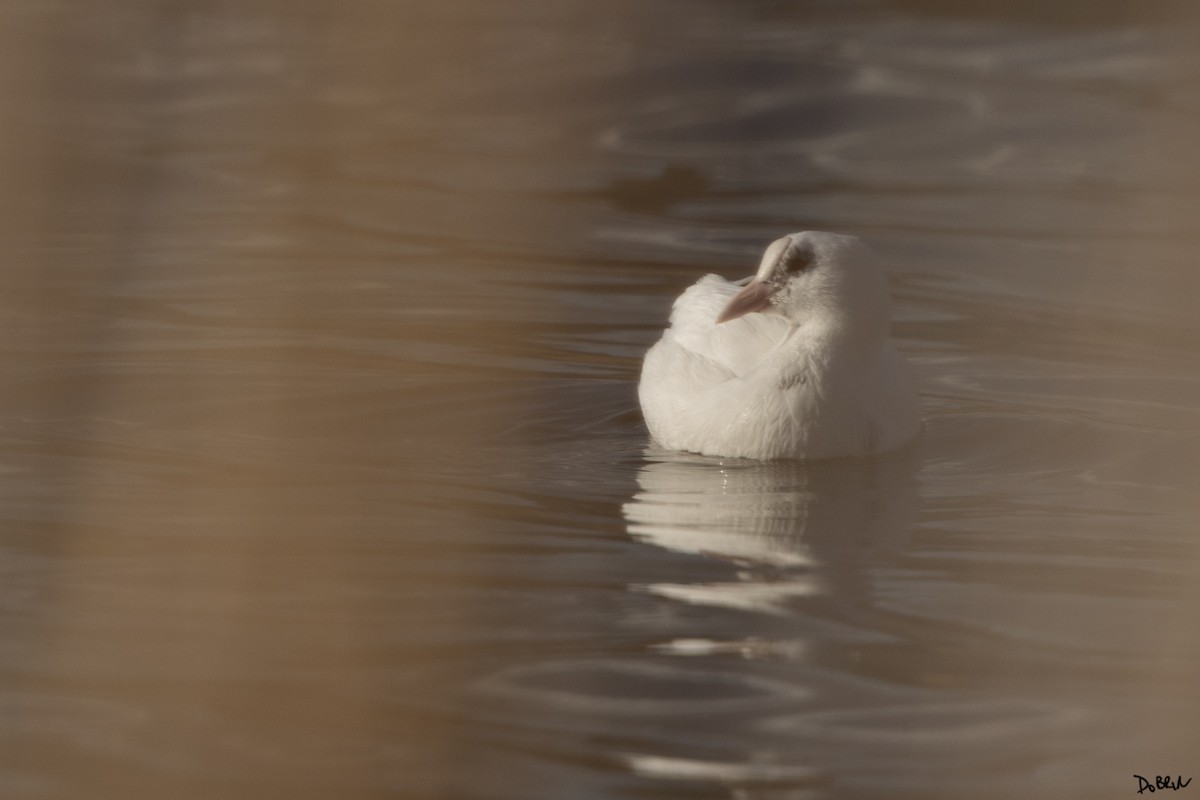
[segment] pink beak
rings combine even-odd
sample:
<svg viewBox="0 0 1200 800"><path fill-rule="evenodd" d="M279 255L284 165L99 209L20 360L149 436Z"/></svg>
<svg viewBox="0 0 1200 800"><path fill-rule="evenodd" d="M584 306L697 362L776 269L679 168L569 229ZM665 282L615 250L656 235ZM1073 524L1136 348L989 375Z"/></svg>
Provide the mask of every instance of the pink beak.
<svg viewBox="0 0 1200 800"><path fill-rule="evenodd" d="M764 310L770 305L769 300L771 292L768 286L756 278L739 291L729 302L716 319L716 323L720 324L743 316L747 314Z"/></svg>

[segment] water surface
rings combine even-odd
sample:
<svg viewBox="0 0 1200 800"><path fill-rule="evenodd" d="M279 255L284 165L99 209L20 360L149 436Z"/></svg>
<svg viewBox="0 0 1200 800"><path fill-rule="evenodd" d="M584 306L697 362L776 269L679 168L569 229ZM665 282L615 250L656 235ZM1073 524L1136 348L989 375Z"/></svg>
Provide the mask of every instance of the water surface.
<svg viewBox="0 0 1200 800"><path fill-rule="evenodd" d="M8 3L1 13L3 280L0 397L0 786L5 797L817 798L1105 797L1135 794L1135 776L1197 769L1196 515L1200 469L1196 200L1194 65L1175 44L1184 20L1092 12L1090 4L966 14L934 3L726 4L675 1L606 8L576 2L299 9L292 5ZM925 435L906 451L875 459L763 464L666 453L648 441L635 401L640 356L661 332L672 298L705 271L744 276L778 235L811 227L865 236L886 260L896 302L894 334L922 380Z"/></svg>

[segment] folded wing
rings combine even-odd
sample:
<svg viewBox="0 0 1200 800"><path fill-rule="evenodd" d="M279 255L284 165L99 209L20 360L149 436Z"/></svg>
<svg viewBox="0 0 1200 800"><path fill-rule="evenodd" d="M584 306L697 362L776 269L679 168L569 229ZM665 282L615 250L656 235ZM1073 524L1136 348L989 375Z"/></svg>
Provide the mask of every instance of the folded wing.
<svg viewBox="0 0 1200 800"><path fill-rule="evenodd" d="M692 355L718 364L731 374L725 378L744 375L760 363L782 340L788 329L788 322L782 317L770 314L752 314L717 325L715 320L727 303L739 291L741 282L729 282L716 275L707 275L686 290L675 302L664 341L671 341Z"/></svg>

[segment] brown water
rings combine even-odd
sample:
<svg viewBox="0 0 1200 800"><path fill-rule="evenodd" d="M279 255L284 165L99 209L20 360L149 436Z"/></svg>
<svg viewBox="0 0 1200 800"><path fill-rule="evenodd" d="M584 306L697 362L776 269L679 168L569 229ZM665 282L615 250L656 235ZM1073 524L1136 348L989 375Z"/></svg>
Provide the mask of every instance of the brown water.
<svg viewBox="0 0 1200 800"><path fill-rule="evenodd" d="M1200 498L1200 406L1195 65L1183 20L1081 4L963 14L939 3L443 2L434 5L13 2L0 8L0 320L0 795L6 798L807 798L1112 797L1136 795L1135 776L1200 771L1197 503ZM922 378L926 433L915 447L886 459L761 465L672 455L649 446L633 392L641 355L662 329L671 298L704 271L747 275L767 241L806 227L860 234L887 259L897 305L894 333Z"/></svg>

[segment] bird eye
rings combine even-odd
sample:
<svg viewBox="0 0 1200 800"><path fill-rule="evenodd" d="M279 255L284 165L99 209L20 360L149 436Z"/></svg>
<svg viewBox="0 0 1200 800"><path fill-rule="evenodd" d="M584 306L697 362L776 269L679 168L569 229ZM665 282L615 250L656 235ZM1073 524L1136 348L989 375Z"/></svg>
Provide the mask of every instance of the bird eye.
<svg viewBox="0 0 1200 800"><path fill-rule="evenodd" d="M809 268L813 262L813 252L807 248L799 247L794 247L789 249L784 258L784 269L789 274L797 274Z"/></svg>

